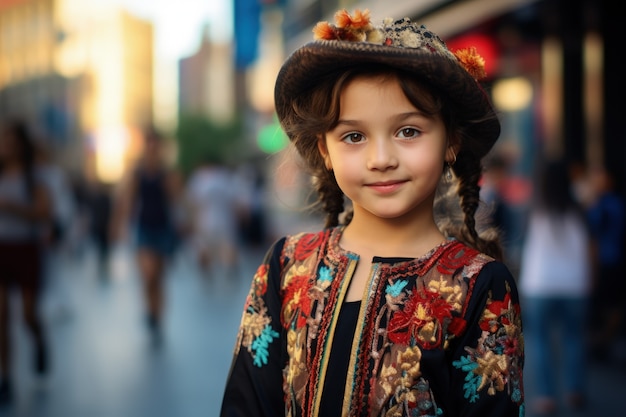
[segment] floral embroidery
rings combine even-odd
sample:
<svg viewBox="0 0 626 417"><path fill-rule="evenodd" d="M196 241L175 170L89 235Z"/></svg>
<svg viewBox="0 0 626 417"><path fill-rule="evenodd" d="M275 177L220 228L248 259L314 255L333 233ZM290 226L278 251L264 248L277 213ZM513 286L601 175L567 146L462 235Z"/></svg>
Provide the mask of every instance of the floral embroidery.
<svg viewBox="0 0 626 417"><path fill-rule="evenodd" d="M521 384L521 370L512 359L521 356L520 353L523 349L523 337L521 331L521 321L519 305L511 302L510 287L506 282L506 294L502 301L494 301L491 294L479 324L483 331L476 348L465 347L468 355L463 357L458 361L453 362L453 366L467 372L464 385L465 397L471 402L475 402L479 396L479 392L486 388L488 395L495 395L497 391L502 391L507 388L513 401L518 402L523 401L523 396Z"/></svg>
<svg viewBox="0 0 626 417"><path fill-rule="evenodd" d="M457 337L464 333L467 326L467 321L461 318L457 317L453 317L449 324L447 329L449 333Z"/></svg>
<svg viewBox="0 0 626 417"><path fill-rule="evenodd" d="M246 300L244 313L239 338L241 341L240 345L248 349L253 359L255 365L260 367L268 363L268 345L280 335L270 327L271 319L267 313L267 308L262 297L264 296L267 290L268 268L266 264L262 264L257 270L254 277L250 292Z"/></svg>
<svg viewBox="0 0 626 417"><path fill-rule="evenodd" d="M330 284L330 280L331 282L333 278L330 268L326 267L327 266L323 266L319 268L318 280L319 284L325 287Z"/></svg>
<svg viewBox="0 0 626 417"><path fill-rule="evenodd" d="M265 327L260 335L255 339L250 347L251 353L252 351L254 357L253 361L254 365L260 367L268 363L268 347L272 340L278 338L279 333L273 330L269 324L265 326Z"/></svg>
<svg viewBox="0 0 626 417"><path fill-rule="evenodd" d="M288 330L287 335L287 352L289 356L294 363L302 363L304 355L304 344L297 341L298 337L298 333L293 330ZM296 382L300 379L298 377L304 372L304 368L299 366L288 366L286 374L286 382L291 386L297 386ZM299 384L302 386L305 384Z"/></svg>
<svg viewBox="0 0 626 417"><path fill-rule="evenodd" d="M443 410L437 407L430 385L421 375L420 364L422 353L418 346L404 348L398 351L395 359L392 364L384 366L382 370L379 385L384 391L386 396L391 397L387 411L384 407L380 415L389 416L405 416L406 410L415 410L409 415L430 416L435 417L443 414Z"/></svg>
<svg viewBox="0 0 626 417"><path fill-rule="evenodd" d="M410 345L416 342L422 346L427 348L431 348L441 343L441 326L445 319L451 318L452 306L436 292L425 289L411 295L404 305L404 309L395 313L392 317L389 324L389 338L391 342Z"/></svg>
<svg viewBox="0 0 626 417"><path fill-rule="evenodd" d="M478 252L462 245L453 245L445 255L440 258L436 268L441 274L453 274L468 264L468 260L476 256Z"/></svg>
<svg viewBox="0 0 626 417"><path fill-rule="evenodd" d="M386 293L390 295L392 297L398 297L403 290L407 285L409 281L403 280L399 280L394 283L390 285L388 285L386 289Z"/></svg>
<svg viewBox="0 0 626 417"><path fill-rule="evenodd" d="M309 287L310 275L296 275L290 277L287 285L285 291L283 306L283 315L284 323L289 323L297 329L303 328L306 324L306 322L311 306L311 298L309 295ZM298 271L304 273L307 271Z"/></svg>
<svg viewBox="0 0 626 417"><path fill-rule="evenodd" d="M420 362L422 354L419 347L414 346L412 347L404 347L398 350L394 359L390 363L383 365L379 382L380 387L383 389L386 395L396 394L402 389L406 390L411 388L413 381L417 379L421 374L420 369ZM399 368L398 364L402 364ZM404 392L403 396L407 395Z"/></svg>
<svg viewBox="0 0 626 417"><path fill-rule="evenodd" d="M313 233L305 235L297 241L294 253L294 259L297 261L301 261L306 259L314 252L320 247L323 242L322 235L318 233Z"/></svg>
<svg viewBox="0 0 626 417"><path fill-rule="evenodd" d="M385 265L377 270L377 288L368 302L377 307L367 311L354 363L356 368L352 381L354 391L345 393L353 411L359 415L404 416L441 416L445 411L436 404L442 394L434 383L436 377L425 370L422 355L442 355L444 350L457 355L460 349L463 356L453 363L453 371L463 373L465 380L461 387L468 402L476 402L482 394L493 395L505 391L523 413L521 370L523 359L523 344L519 308L510 289L496 300L490 292L479 321L479 328L472 327L470 337L464 311L476 276L491 259L457 242L446 245L429 255L428 259ZM281 367L286 415L295 415L296 410L313 410L316 392L314 387L331 382L323 380L328 328L332 326L330 310L337 302L351 258L336 250L340 233L335 230L316 234L303 234L287 239L280 253L280 271L269 272L269 261L258 268L246 303L238 347L249 352L251 365L274 373L268 366L276 362L269 357L278 353L276 344L281 333L265 303L268 289L268 278L280 282L280 302L271 306L271 312L280 310L282 330L286 359ZM459 346L448 342L457 338L470 338Z"/></svg>

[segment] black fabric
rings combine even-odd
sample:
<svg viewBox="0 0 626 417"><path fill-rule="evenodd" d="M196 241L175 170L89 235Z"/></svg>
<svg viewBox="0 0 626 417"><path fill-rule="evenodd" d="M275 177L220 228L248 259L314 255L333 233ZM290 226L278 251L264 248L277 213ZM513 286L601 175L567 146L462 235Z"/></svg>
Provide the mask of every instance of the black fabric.
<svg viewBox="0 0 626 417"><path fill-rule="evenodd" d="M324 391L321 398L320 413L321 416L330 416L342 408L343 397L350 357L351 348L361 303L359 300L352 302L345 302L342 307L339 316L337 324L336 333L342 335L342 338L336 338L331 349L328 368L326 375Z"/></svg>

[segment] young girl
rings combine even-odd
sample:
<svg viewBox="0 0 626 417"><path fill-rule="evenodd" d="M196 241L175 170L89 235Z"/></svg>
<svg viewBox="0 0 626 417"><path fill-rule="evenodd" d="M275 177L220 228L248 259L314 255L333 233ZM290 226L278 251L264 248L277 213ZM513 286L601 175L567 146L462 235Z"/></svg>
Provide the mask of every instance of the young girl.
<svg viewBox="0 0 626 417"><path fill-rule="evenodd" d="M245 308L221 410L221 416L523 416L523 338L515 280L501 261L497 241L479 237L474 216L478 203L481 161L499 135L499 121L476 78L482 75L483 62L473 49L452 54L435 34L405 19L373 27L366 12L351 16L344 10L336 14L336 25L321 22L314 30L318 39L300 48L285 61L275 85L276 110L283 128L310 169L327 219L324 230L284 237L273 245L254 277ZM463 219L460 225L447 213L451 194L436 200L438 184L456 185Z"/></svg>

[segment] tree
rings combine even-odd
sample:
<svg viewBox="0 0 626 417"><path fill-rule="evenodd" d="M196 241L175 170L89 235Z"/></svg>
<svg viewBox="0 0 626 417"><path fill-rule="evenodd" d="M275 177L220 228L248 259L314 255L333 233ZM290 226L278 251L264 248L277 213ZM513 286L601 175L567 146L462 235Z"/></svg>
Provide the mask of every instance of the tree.
<svg viewBox="0 0 626 417"><path fill-rule="evenodd" d="M188 114L180 116L176 132L176 136L178 143L178 165L185 174L189 173L201 162L209 159L218 163L233 164L243 161L246 156L245 137L242 121L237 118L232 122L225 124L217 124L206 117L199 115Z"/></svg>

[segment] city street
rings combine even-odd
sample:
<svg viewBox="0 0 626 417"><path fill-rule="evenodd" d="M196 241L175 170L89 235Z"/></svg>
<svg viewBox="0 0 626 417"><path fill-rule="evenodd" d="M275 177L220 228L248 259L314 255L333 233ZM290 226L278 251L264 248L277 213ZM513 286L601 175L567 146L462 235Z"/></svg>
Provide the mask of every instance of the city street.
<svg viewBox="0 0 626 417"><path fill-rule="evenodd" d="M121 247L112 256L110 277L99 279L93 254L88 250L83 258L64 262L59 269L65 274L48 288L44 308L52 352L50 375L44 379L36 377L32 371L31 344L24 329L19 311L19 299L15 298L13 318L15 338L13 351L17 376L14 405L0 410L0 416L47 417L112 417L173 416L182 417L217 416L248 283L259 261L259 256L246 258L238 281L209 280L199 274L185 253L175 261L167 278L168 298L168 314L165 325L163 342L158 348L151 344L144 323L139 284L128 248Z"/></svg>
<svg viewBox="0 0 626 417"><path fill-rule="evenodd" d="M218 416L224 381L227 374L243 303L250 279L261 258L261 253L247 254L237 278L231 281L224 279L208 279L199 273L188 254L182 253L173 264L167 279L168 297L168 313L163 344L157 348L150 343L144 324L138 282L128 247L121 247L113 253L109 278L99 278L94 255L89 249L82 256L66 259L58 268L61 272L49 286L44 307L52 346L52 367L49 377L37 378L31 370L31 345L23 327L17 298L14 304L14 351L17 381L14 405L0 409L0 417L193 417ZM626 372L610 366L595 365L591 370L590 383L592 397L587 412L574 414L563 411L560 416L619 417L626 385ZM532 387L527 385L527 395L532 395Z"/></svg>

